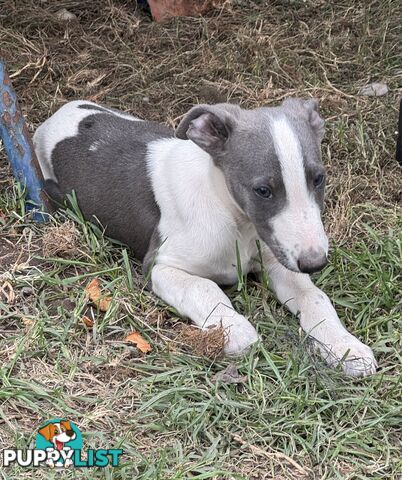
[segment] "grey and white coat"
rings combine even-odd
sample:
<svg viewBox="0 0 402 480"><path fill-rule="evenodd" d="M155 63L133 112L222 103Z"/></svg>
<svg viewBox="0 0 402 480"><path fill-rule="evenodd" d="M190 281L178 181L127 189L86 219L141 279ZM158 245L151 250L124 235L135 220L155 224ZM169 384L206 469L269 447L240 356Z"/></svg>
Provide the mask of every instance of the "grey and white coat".
<svg viewBox="0 0 402 480"><path fill-rule="evenodd" d="M302 329L314 339L324 358L333 366L341 362L345 373L357 376L375 373L376 365L372 350L345 329L326 295L311 283L308 273L320 270L327 262L328 242L321 219L324 196L325 172L319 153L325 125L319 114L317 100L287 99L279 106L246 110L232 104L196 105L184 116L175 133L167 127L84 101L74 101L65 105L39 127L34 137L35 148L50 193L58 202L74 189L84 216L88 219L97 218L104 226L108 235L126 243L151 272L152 290L161 298L203 329L218 324L227 329L228 339L225 349L228 354L240 354L259 339L254 326L242 315L234 311L229 299L218 285L233 285L237 280L237 249L243 273L259 272L263 267L269 275L270 284L278 299L299 316ZM258 255L258 240L261 246L263 266Z"/></svg>

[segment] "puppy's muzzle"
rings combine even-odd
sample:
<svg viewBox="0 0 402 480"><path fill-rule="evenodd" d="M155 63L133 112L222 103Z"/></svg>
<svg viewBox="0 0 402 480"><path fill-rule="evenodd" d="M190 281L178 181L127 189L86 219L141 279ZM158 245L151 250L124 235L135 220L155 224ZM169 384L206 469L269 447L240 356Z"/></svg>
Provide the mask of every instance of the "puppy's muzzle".
<svg viewBox="0 0 402 480"><path fill-rule="evenodd" d="M326 265L328 261L327 257L326 252L318 250L310 250L303 253L299 256L297 263L300 272L305 273L312 273L317 272L323 269Z"/></svg>

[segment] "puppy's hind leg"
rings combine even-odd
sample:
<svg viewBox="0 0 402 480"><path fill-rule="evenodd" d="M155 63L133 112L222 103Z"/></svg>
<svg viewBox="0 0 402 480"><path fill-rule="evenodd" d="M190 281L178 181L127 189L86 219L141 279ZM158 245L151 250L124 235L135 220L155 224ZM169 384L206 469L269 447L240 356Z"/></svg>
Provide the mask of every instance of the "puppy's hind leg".
<svg viewBox="0 0 402 480"><path fill-rule="evenodd" d="M151 277L153 291L166 302L176 308L180 314L189 318L198 326L204 329L214 326L222 326L227 333L227 342L225 346L225 354L239 355L258 340L257 332L248 320L234 310L229 299L219 287L211 280L196 276L179 269L160 264L153 266Z"/></svg>

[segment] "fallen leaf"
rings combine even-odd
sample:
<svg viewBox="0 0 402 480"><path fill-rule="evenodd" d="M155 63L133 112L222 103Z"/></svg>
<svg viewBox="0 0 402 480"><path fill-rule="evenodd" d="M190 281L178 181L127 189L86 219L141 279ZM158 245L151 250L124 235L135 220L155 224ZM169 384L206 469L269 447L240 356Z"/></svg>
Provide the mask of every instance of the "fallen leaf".
<svg viewBox="0 0 402 480"><path fill-rule="evenodd" d="M239 375L236 365L234 363L230 363L225 369L219 372L214 376L214 380L224 383L231 384L237 384L244 383L248 380L246 376Z"/></svg>
<svg viewBox="0 0 402 480"><path fill-rule="evenodd" d="M81 320L89 329L93 328L94 322L92 319L85 315L81 318Z"/></svg>
<svg viewBox="0 0 402 480"><path fill-rule="evenodd" d="M86 286L86 294L85 296L86 300L90 299L101 312L106 312L110 306L112 299L111 297L104 296L101 292L99 279L95 278Z"/></svg>
<svg viewBox="0 0 402 480"><path fill-rule="evenodd" d="M132 343L134 343L141 352L146 353L150 352L152 349L151 345L137 332L131 332L124 340L124 341Z"/></svg>
<svg viewBox="0 0 402 480"><path fill-rule="evenodd" d="M26 317L22 317L21 322L22 320L22 323L26 326L30 326L34 325L35 321L32 319Z"/></svg>

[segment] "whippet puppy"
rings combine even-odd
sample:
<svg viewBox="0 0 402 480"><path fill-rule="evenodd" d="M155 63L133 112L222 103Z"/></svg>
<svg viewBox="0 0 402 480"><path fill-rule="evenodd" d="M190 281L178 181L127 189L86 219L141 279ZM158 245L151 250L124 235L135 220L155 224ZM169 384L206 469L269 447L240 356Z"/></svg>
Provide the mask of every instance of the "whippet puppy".
<svg viewBox="0 0 402 480"><path fill-rule="evenodd" d="M229 299L218 285L236 284L238 268L244 273L266 271L270 279L270 285L279 300L293 313L299 315L302 328L311 337L329 364L341 364L347 374L361 376L375 373L376 363L371 349L346 330L327 296L312 283L308 274L322 269L327 262L328 242L321 219L324 197L325 172L320 153L320 146L324 131L324 122L318 112L318 101L289 98L279 106L245 110L234 104L196 105L184 116L175 132L163 125L147 121L85 101L74 101L66 104L39 127L34 137L35 148L50 195L59 202L74 189L85 219L97 218L106 229L107 234L127 244L150 274L153 292L200 327L223 326L227 333L226 354L240 354L259 339L254 326L242 315L234 311Z"/></svg>

